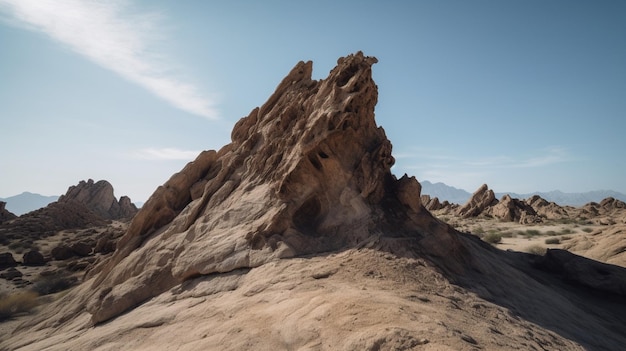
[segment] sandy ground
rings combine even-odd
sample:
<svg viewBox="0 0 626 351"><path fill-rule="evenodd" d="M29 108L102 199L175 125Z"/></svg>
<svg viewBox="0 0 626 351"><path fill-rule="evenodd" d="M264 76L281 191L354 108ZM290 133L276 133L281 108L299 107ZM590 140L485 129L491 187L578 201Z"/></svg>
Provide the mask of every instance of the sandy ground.
<svg viewBox="0 0 626 351"><path fill-rule="evenodd" d="M248 350L474 350L584 350L580 345L538 325L520 318L515 312L485 300L473 293L451 284L424 261L417 259L398 258L382 252L366 250L350 250L329 256L281 260L247 271L242 270L231 274L199 278L172 289L108 323L81 330L90 320L87 312L78 317L72 325L48 334L44 331L36 332L0 343L0 349L17 350Z"/></svg>

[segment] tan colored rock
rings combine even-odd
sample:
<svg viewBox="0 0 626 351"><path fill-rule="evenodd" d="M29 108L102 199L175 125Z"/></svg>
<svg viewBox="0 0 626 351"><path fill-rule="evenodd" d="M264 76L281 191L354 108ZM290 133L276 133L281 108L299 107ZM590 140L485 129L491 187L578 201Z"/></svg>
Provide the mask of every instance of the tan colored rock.
<svg viewBox="0 0 626 351"><path fill-rule="evenodd" d="M80 181L78 185L71 186L65 194L58 198L58 202L63 203L74 202L85 205L87 208L103 218L108 219L130 218L137 212L137 208L131 202L129 198L125 196L121 197L119 202L115 197L113 187L109 182L102 180L95 182L91 179L87 181Z"/></svg>
<svg viewBox="0 0 626 351"><path fill-rule="evenodd" d="M549 202L538 195L535 195L523 201L528 205L535 211L538 216L551 220L567 218L571 217L565 208L553 202Z"/></svg>
<svg viewBox="0 0 626 351"><path fill-rule="evenodd" d="M475 217L481 214L485 209L498 203L494 193L486 184L484 184L476 190L466 204L461 207L457 210L457 215L463 218Z"/></svg>
<svg viewBox="0 0 626 351"><path fill-rule="evenodd" d="M521 224L540 223L542 220L531 206L524 202L518 199L514 199L506 193L498 203L487 209L486 213L501 220L511 222L518 222Z"/></svg>

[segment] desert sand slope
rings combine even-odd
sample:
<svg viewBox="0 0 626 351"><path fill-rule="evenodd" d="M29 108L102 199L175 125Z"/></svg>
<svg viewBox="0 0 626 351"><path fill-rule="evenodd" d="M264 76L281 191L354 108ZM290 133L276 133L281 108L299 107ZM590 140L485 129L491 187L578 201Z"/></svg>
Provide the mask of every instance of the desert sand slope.
<svg viewBox="0 0 626 351"><path fill-rule="evenodd" d="M111 257L88 272L83 283L21 324L0 345L5 350L240 350L245 349L278 350L620 350L626 343L626 269L581 258L563 251L552 251L544 257L497 250L477 237L459 232L431 215L421 203L421 186L414 177L392 175L391 143L373 118L378 89L372 78L372 65L378 61L359 52L340 59L326 80L311 80L312 62L301 62L283 79L267 102L234 125L230 143L218 151L205 151L157 189L135 217Z"/></svg>
<svg viewBox="0 0 626 351"><path fill-rule="evenodd" d="M611 333L608 329L597 329L598 319L563 296L546 293L546 288L534 283L526 287L524 293L531 302L519 308L535 309L535 312L505 308L481 298L479 294L501 293L496 285L478 293L452 284L425 260L402 258L375 250L362 249L306 258L296 258L272 262L256 268L194 279L166 292L110 322L82 330L91 317L84 312L71 323L59 328L47 328L9 339L2 344L4 349L23 350L329 350L584 350L583 346L550 330L567 329L580 335L590 349L615 349L626 339L606 340ZM523 318L520 314L543 315L545 320L533 322Z"/></svg>

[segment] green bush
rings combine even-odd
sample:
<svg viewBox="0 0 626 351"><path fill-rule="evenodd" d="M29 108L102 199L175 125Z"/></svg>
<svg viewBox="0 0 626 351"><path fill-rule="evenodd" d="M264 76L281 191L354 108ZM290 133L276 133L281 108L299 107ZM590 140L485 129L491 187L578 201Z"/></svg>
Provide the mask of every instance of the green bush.
<svg viewBox="0 0 626 351"><path fill-rule="evenodd" d="M505 238L510 238L514 237L514 233L507 231L501 233L501 236Z"/></svg>
<svg viewBox="0 0 626 351"><path fill-rule="evenodd" d="M34 308L38 305L37 298L38 297L37 293L30 291L26 291L8 295L4 295L0 296L0 321L5 320L10 318L14 315L20 313L28 312Z"/></svg>
<svg viewBox="0 0 626 351"><path fill-rule="evenodd" d="M547 238L545 241L545 244L560 244L560 239L555 237L551 238Z"/></svg>
<svg viewBox="0 0 626 351"><path fill-rule="evenodd" d="M593 229L588 227L586 227L581 230L586 233L590 233L593 232Z"/></svg>
<svg viewBox="0 0 626 351"><path fill-rule="evenodd" d="M574 231L568 228L564 228L561 232L561 234L570 234L574 233Z"/></svg>
<svg viewBox="0 0 626 351"><path fill-rule="evenodd" d="M524 235L528 237L538 236L542 234L541 233L539 230L531 229L527 229L529 230L526 230Z"/></svg>
<svg viewBox="0 0 626 351"><path fill-rule="evenodd" d="M489 243L494 244L500 243L502 240L502 234L498 233L490 232L483 237L483 240Z"/></svg>
<svg viewBox="0 0 626 351"><path fill-rule="evenodd" d="M41 295L46 295L55 293L61 291L65 290L71 287L76 283L77 278L64 275L62 276L53 276L45 277L34 283L31 290Z"/></svg>

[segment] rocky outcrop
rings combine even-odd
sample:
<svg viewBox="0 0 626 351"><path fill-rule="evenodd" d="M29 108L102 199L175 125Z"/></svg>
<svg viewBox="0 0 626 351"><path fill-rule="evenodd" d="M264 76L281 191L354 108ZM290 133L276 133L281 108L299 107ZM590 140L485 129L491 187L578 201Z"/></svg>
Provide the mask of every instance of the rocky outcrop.
<svg viewBox="0 0 626 351"><path fill-rule="evenodd" d="M463 218L475 217L482 213L485 209L498 203L494 193L486 184L484 184L476 190L466 204L465 204L457 210L457 215Z"/></svg>
<svg viewBox="0 0 626 351"><path fill-rule="evenodd" d="M17 216L9 211L5 208L6 204L6 202L4 202L0 201L0 223L2 223L8 221L17 217Z"/></svg>
<svg viewBox="0 0 626 351"><path fill-rule="evenodd" d="M565 208L553 202L549 202L538 195L534 195L524 201L527 205L531 207L536 213L539 216L546 219L554 220L566 218L570 216Z"/></svg>
<svg viewBox="0 0 626 351"><path fill-rule="evenodd" d="M436 197L432 198L428 195L421 195L421 201L423 205L427 210L432 212L434 211L438 211L438 214L447 214L454 211L458 208L458 204L453 204L445 200L442 202Z"/></svg>
<svg viewBox="0 0 626 351"><path fill-rule="evenodd" d="M511 198L509 194L503 196L501 200L496 204L484 210L484 212L503 221L514 222L518 222L522 224L540 223L542 220L531 206L520 200Z"/></svg>
<svg viewBox="0 0 626 351"><path fill-rule="evenodd" d="M137 212L137 209L127 196L122 196L119 201L115 198L113 187L109 182L102 180L95 182L91 179L87 181L80 181L78 185L71 186L66 193L59 198L58 202L63 203L76 202L84 205L89 209L103 218L108 219L130 218Z"/></svg>
<svg viewBox="0 0 626 351"><path fill-rule="evenodd" d="M91 270L86 278L94 278L84 295L94 323L105 321L174 286L194 277L258 266L276 259L359 246L370 246L405 252L411 248L402 238L407 238L434 257L454 257L449 266L443 264L444 269L463 270L466 253L451 234L452 229L435 219L421 206L420 186L415 178L406 176L396 179L389 171L394 162L389 141L374 119L374 107L377 101L377 87L371 77L371 66L377 60L359 53L340 59L326 80L312 80L312 62L299 62L281 83L266 103L238 122L232 131L232 143L217 151L205 151L155 191L132 221L126 234L121 238L111 259Z"/></svg>
<svg viewBox="0 0 626 351"><path fill-rule="evenodd" d="M35 250L30 250L23 255L23 257L22 261L24 266L42 266L46 264L46 261L44 257L39 251Z"/></svg>
<svg viewBox="0 0 626 351"><path fill-rule="evenodd" d="M142 301L191 277L260 265L271 260L381 241L386 226L394 226L396 235L428 236L433 231L447 232L447 228L435 225L429 233L416 234L420 223L435 220L421 207L419 183L412 177L395 178L389 171L394 162L389 141L374 121L374 107L377 101L377 88L371 77L371 66L377 60L359 53L339 60L327 79L321 81L311 80L312 62L300 62L279 85L267 102L237 123L232 132L232 143L217 151L205 151L156 191L137 214L125 236L118 243L117 250L109 263L94 270L90 276L97 276L92 288L99 291L88 305L95 323L109 319ZM455 246L450 238L450 245L436 251L447 251ZM141 252L133 252L142 244ZM155 255L157 251L167 256Z"/></svg>

